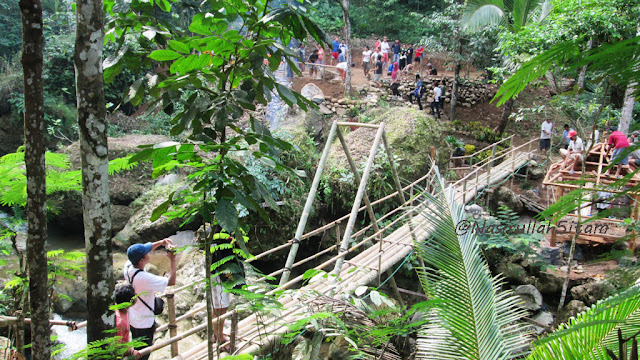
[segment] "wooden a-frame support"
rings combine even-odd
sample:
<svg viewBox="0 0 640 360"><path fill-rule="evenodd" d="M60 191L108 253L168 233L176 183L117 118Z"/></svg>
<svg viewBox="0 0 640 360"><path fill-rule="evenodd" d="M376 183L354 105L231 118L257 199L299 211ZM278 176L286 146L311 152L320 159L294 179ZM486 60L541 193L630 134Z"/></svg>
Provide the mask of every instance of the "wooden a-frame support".
<svg viewBox="0 0 640 360"><path fill-rule="evenodd" d="M303 235L318 187L328 156L332 143L337 135L347 158L350 168L354 175L354 179L359 183L358 191L342 238L339 252L343 253L348 251L349 240L351 238L361 204L364 199L367 212L372 222L372 226L375 233L380 232L374 212L366 192L366 187L380 142L383 141L388 157L399 199L404 204L405 199L393 158L392 152L386 135L384 123L378 124L343 122L334 121L332 126L309 192L284 268L280 281L281 286L289 280L291 269L296 257L299 246L299 239ZM360 175L339 126L351 126L372 128L377 130L363 174ZM401 303L402 301L397 285L390 272L387 272L390 277L390 282L395 295ZM344 261L344 257L339 257L336 262L333 272L337 276L340 272ZM410 220L411 236L415 240L412 224ZM377 280L380 284L380 270ZM381 253L383 241L379 241L381 245Z"/></svg>

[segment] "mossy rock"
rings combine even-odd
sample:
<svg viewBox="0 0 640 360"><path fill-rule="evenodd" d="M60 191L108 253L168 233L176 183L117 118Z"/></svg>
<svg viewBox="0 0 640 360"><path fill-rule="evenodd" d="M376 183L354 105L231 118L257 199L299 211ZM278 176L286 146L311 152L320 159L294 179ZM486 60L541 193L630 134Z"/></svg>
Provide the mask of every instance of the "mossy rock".
<svg viewBox="0 0 640 360"><path fill-rule="evenodd" d="M379 124L384 122L386 134L394 157L396 168L403 184L413 181L425 174L431 165L429 158L429 150L432 145L436 150L436 162L441 167L446 164L450 152L443 135L447 129L441 122L422 112L411 108L401 107L394 107L387 109L374 109L362 115L366 118L372 119L371 123ZM351 206L357 190L357 186L340 142L336 140L332 145L323 178L324 200L331 205L346 209ZM394 191L393 179L386 152L381 145L378 151L367 189L369 196L372 201ZM350 132L344 137L352 156L361 173L365 166L377 130L361 127Z"/></svg>

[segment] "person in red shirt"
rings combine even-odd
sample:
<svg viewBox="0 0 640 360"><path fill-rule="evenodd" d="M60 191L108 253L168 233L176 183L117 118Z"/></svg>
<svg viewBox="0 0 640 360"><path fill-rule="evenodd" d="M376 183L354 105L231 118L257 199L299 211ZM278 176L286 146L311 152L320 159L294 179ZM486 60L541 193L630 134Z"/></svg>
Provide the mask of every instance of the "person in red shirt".
<svg viewBox="0 0 640 360"><path fill-rule="evenodd" d="M415 53L415 57L414 61L417 65L417 69L422 75L421 63L421 59L424 51L424 47L421 45L416 44L414 45Z"/></svg>
<svg viewBox="0 0 640 360"><path fill-rule="evenodd" d="M610 129L611 133L608 139L608 146L607 153L613 149L611 160L618 160L617 169L615 176L617 178L620 176L623 165L628 165L628 154L623 158L619 155L630 145L626 137L622 132L618 131L616 126L611 126Z"/></svg>
<svg viewBox="0 0 640 360"><path fill-rule="evenodd" d="M127 343L131 341L128 314L128 307L133 304L135 293L131 286L118 286L115 290L115 301L116 305L129 303L129 306L115 310L116 322L116 334L119 339L119 343ZM129 348L125 353L124 356L129 356L135 359L141 358L139 352L133 348Z"/></svg>

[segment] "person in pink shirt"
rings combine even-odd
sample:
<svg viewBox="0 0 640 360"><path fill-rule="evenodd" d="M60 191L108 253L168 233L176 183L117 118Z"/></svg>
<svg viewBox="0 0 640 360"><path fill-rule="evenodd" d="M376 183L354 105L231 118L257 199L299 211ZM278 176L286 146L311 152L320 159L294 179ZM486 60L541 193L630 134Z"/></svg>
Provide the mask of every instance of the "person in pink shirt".
<svg viewBox="0 0 640 360"><path fill-rule="evenodd" d="M132 300L135 296L132 286L118 286L115 290L115 301L116 305L129 303L129 306L115 310L116 322L116 334L119 339L119 343L126 343L131 342L128 313L128 307L132 305L136 300ZM133 348L129 348L123 355L132 357L136 359L140 358L139 352Z"/></svg>
<svg viewBox="0 0 640 360"><path fill-rule="evenodd" d="M319 44L318 46L317 44L318 54L317 64L324 64L323 59L324 61L324 52L323 47Z"/></svg>
<svg viewBox="0 0 640 360"><path fill-rule="evenodd" d="M611 160L618 160L617 169L615 176L617 178L620 176L623 165L628 165L628 154L623 158L620 156L624 149L630 146L630 145L626 137L622 132L618 131L616 126L611 126L610 129L611 133L608 139L608 146L607 153L613 149ZM608 175L608 172L605 174Z"/></svg>

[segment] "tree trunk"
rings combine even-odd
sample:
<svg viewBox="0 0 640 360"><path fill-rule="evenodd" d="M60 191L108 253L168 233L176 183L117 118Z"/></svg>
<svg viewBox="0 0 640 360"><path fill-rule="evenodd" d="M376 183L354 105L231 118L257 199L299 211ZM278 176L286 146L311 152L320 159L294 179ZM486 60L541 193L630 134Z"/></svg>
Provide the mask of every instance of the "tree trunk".
<svg viewBox="0 0 640 360"><path fill-rule="evenodd" d="M27 240L27 264L29 272L29 285L31 316L32 360L49 359L51 354L47 268L45 245L47 238L45 150L44 138L43 69L43 29L42 6L40 0L20 0L22 24L22 56L24 96L24 117L25 159L27 182L27 198L26 211L28 231Z"/></svg>
<svg viewBox="0 0 640 360"><path fill-rule="evenodd" d="M507 126L510 119L510 116L512 112L514 104L514 100L510 99L505 103L501 117L501 120L498 126L497 131L498 136L501 136L504 132L505 131Z"/></svg>
<svg viewBox="0 0 640 360"><path fill-rule="evenodd" d="M105 106L102 63L104 31L103 26L103 0L78 0L76 7L76 33L74 59L76 78L78 120L82 169L83 199L83 217L87 258L87 299L88 313L87 339L90 343L113 335L104 331L115 327L115 315L108 309L113 302L114 284L112 262L110 203L108 183L108 163L107 124L105 120Z"/></svg>
<svg viewBox="0 0 640 360"><path fill-rule="evenodd" d="M585 86L586 78L586 74L588 66L586 65L584 66L583 66L580 72L577 84L578 88L577 94L576 95L575 102L577 103L579 102L581 93ZM587 44L587 50L591 50L593 43L593 39L590 39Z"/></svg>
<svg viewBox="0 0 640 360"><path fill-rule="evenodd" d="M457 96L459 84L459 76L461 68L461 63L460 59L462 48L462 43L460 37L458 40L458 50L456 55L457 59L456 60L454 74L453 82L451 94L450 111L450 118L449 116L450 121L454 121L456 116Z"/></svg>
<svg viewBox="0 0 640 360"><path fill-rule="evenodd" d="M351 27L349 16L349 0L341 0L339 1L343 11L343 15L345 26L345 38L347 49L346 60L347 64L345 86L345 96L351 96L351 66L352 60Z"/></svg>
<svg viewBox="0 0 640 360"><path fill-rule="evenodd" d="M619 125L618 130L627 135L629 128L631 122L633 117L633 109L635 101L634 93L637 83L633 82L628 85L625 92L624 101L622 108L622 112Z"/></svg>

